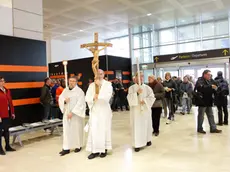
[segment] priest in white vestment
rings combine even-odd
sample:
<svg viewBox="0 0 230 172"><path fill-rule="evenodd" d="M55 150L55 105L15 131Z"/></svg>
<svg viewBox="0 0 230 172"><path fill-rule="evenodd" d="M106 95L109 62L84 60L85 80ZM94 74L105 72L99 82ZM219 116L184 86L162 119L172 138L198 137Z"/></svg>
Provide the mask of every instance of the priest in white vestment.
<svg viewBox="0 0 230 172"><path fill-rule="evenodd" d="M132 132L131 130L132 136L132 143L134 148L136 152L139 152L141 147L142 148L146 146L151 146L152 134L152 125L151 112L151 108L153 104L155 101L155 97L153 92L151 88L147 85L143 84L143 73L142 75L141 73L140 78L142 84L140 85L139 86L138 75L136 75L136 83L129 88L127 98L129 103L130 109L130 118L131 126Z"/></svg>
<svg viewBox="0 0 230 172"><path fill-rule="evenodd" d="M80 152L81 149L83 145L84 124L85 112L86 108L85 97L84 93L81 88L80 89L77 85L77 78L75 77L70 77L69 80L69 87L65 88L59 98L59 105L60 109L63 114L63 149L60 153L61 157L69 153L71 149L75 149L74 152Z"/></svg>
<svg viewBox="0 0 230 172"><path fill-rule="evenodd" d="M103 79L104 77L104 71L103 71L99 69L98 72L99 79L94 82L95 83L90 84L86 94L86 101L89 107L90 111L90 118L88 124L89 129L88 140L86 148L87 151L92 153L88 156L88 159L92 159L98 157L99 155L102 159L103 158L107 155L107 150L112 150L111 135L111 134L112 111L109 103L112 96L113 89L111 83ZM100 90L98 96L95 92L95 84L99 85Z"/></svg>

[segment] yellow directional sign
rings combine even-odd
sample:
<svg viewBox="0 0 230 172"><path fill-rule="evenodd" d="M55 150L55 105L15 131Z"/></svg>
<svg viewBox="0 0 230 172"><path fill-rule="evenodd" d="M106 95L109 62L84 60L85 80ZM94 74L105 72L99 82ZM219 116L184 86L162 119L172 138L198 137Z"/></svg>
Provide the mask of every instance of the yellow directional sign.
<svg viewBox="0 0 230 172"><path fill-rule="evenodd" d="M158 62L159 58L157 57L155 57L155 62Z"/></svg>
<svg viewBox="0 0 230 172"><path fill-rule="evenodd" d="M222 51L224 52L222 52L224 56L227 56L229 52L226 48L225 50Z"/></svg>

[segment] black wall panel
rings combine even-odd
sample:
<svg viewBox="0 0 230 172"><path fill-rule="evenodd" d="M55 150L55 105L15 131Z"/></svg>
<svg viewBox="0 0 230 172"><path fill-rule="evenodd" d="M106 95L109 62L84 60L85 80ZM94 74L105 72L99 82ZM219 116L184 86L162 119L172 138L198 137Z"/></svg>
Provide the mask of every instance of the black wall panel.
<svg viewBox="0 0 230 172"><path fill-rule="evenodd" d="M11 91L12 97L14 100L19 99L34 98L40 97L41 89L42 88L26 88L22 89L12 89Z"/></svg>
<svg viewBox="0 0 230 172"><path fill-rule="evenodd" d="M32 66L30 67L42 66L47 67L46 56L46 43L43 41L33 40L15 37L0 35L0 65L11 65L15 67L20 66ZM19 125L23 123L39 121L43 115L43 109L39 102L36 104L25 104L15 107L16 120L11 123L14 125ZM29 71L17 72L13 71L7 72L0 68L0 76L4 77L7 83L11 83L16 85L20 82L39 82L43 81L47 75L46 71L30 72ZM21 88L16 88L11 90L13 100L17 100L31 98L40 98L40 92L41 88L27 88L19 89Z"/></svg>
<svg viewBox="0 0 230 172"><path fill-rule="evenodd" d="M33 104L35 105L31 105L17 106L15 109L16 118L13 122L12 120L12 125L15 126L20 125L24 123L30 123L38 121L41 121L42 119L42 115L40 114L43 114L43 108L41 104Z"/></svg>
<svg viewBox="0 0 230 172"><path fill-rule="evenodd" d="M129 71L131 74L131 60L130 58L126 58L114 56L110 56L109 54L108 59L108 67L110 71L114 71L118 70L125 71ZM130 80L131 78L131 76L129 75L122 75L122 79L125 80ZM112 80L116 78L115 74L109 76L109 80Z"/></svg>
<svg viewBox="0 0 230 172"><path fill-rule="evenodd" d="M43 82L44 80L47 76L47 72L1 72L1 68L0 70L0 76L4 76L7 83L8 82L36 82L34 81L39 82Z"/></svg>
<svg viewBox="0 0 230 172"><path fill-rule="evenodd" d="M46 66L46 44L44 41L40 41L27 39L15 37L0 35L0 50L1 48L0 55L0 64L11 65L20 65L39 66Z"/></svg>
<svg viewBox="0 0 230 172"><path fill-rule="evenodd" d="M87 88L88 80L89 78L93 79L93 74L91 64L93 58L92 57L90 58L86 58L68 61L68 66L67 71L68 69L68 74L73 74L77 75L78 73L82 73L82 75L81 80L83 84L82 88L85 90ZM102 55L104 56L100 56L100 63L99 65L102 70L107 71L113 71L114 73L114 74L110 75L108 75L110 81L111 80L115 78L115 76L115 71L117 70L126 71L130 71L131 73L131 59L127 58L117 57L108 55L106 58L106 55ZM64 73L64 68L61 61L57 63L53 63L49 64L49 74L50 76L55 75L63 75ZM129 80L132 78L128 75L124 75L123 78L125 80Z"/></svg>

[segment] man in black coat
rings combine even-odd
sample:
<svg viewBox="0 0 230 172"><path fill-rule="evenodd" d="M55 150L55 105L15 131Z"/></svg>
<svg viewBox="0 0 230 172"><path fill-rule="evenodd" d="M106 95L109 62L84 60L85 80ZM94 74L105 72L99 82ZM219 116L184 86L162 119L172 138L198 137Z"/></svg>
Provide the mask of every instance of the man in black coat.
<svg viewBox="0 0 230 172"><path fill-rule="evenodd" d="M204 113L207 115L210 127L210 132L213 133L221 133L222 131L217 129L216 126L214 119L212 107L213 105L213 96L216 91L218 88L214 81L215 80L211 80L211 72L210 70L206 70L203 72L203 76L199 78L196 84L195 89L200 95L200 99L198 104L197 102L198 110L198 117L197 132L199 133L206 134L206 133L203 129Z"/></svg>
<svg viewBox="0 0 230 172"><path fill-rule="evenodd" d="M169 110L169 116L167 121L166 124L170 124L172 119L173 120L174 120L175 106L175 101L177 86L175 82L171 77L171 75L168 71L165 75L165 81L163 82L163 86L165 89L165 97L167 106Z"/></svg>
<svg viewBox="0 0 230 172"><path fill-rule="evenodd" d="M227 81L223 78L223 74L220 70L217 74L217 78L216 76L215 80L218 85L218 89L215 95L215 105L217 106L218 110L218 117L219 121L218 125L222 126L224 123L224 125L228 125L228 107L227 109L228 101L227 97L229 94L229 85ZM223 119L223 111L224 113L224 122Z"/></svg>
<svg viewBox="0 0 230 172"><path fill-rule="evenodd" d="M43 106L44 108L44 112L43 121L48 120L50 117L51 119L52 110L53 100L51 92L51 86L50 88L51 83L51 79L47 77L44 81L44 85L41 90L40 102Z"/></svg>

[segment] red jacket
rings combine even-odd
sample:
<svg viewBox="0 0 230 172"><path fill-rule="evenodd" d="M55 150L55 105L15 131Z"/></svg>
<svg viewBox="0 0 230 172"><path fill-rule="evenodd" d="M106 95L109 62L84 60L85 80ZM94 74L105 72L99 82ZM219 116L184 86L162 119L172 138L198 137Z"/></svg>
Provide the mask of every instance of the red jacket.
<svg viewBox="0 0 230 172"><path fill-rule="evenodd" d="M14 109L12 101L12 99L11 95L10 90L9 90L5 88L6 92L5 94L0 88L0 118L8 118L11 116L8 116L14 114ZM8 104L10 109L11 114L9 114L9 113Z"/></svg>

